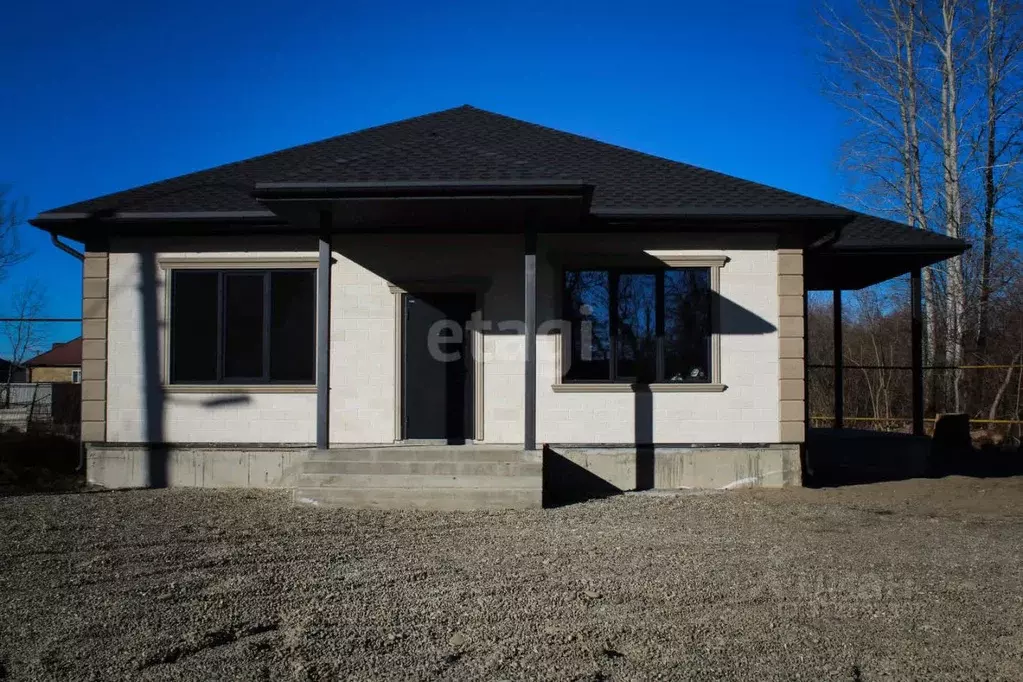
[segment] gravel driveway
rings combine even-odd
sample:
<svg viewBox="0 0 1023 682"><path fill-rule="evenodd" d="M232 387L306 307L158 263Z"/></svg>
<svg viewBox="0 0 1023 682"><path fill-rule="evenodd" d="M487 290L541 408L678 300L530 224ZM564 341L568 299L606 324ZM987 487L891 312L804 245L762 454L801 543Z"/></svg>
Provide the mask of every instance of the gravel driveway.
<svg viewBox="0 0 1023 682"><path fill-rule="evenodd" d="M822 490L750 491L675 496L629 495L557 509L507 513L428 513L328 510L293 506L283 494L248 491L130 491L0 498L0 678L13 679L466 679L748 679L1023 679L1023 479L948 478Z"/></svg>

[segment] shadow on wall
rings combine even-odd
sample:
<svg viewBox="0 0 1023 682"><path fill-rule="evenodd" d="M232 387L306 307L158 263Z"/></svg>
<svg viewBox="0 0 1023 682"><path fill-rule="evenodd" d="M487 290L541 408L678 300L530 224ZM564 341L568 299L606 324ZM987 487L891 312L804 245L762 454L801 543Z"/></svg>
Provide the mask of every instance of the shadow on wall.
<svg viewBox="0 0 1023 682"><path fill-rule="evenodd" d="M543 507L557 507L620 494L622 490L600 477L550 449L546 446L543 451Z"/></svg>
<svg viewBox="0 0 1023 682"><path fill-rule="evenodd" d="M146 470L144 476L147 488L166 488L169 480L169 454L165 429L166 399L162 378L159 337L163 327L160 322L156 256L152 251L140 252L138 293L140 298L142 316L142 350L144 403L142 432L146 445ZM246 403L252 399L246 394L228 394L200 400L198 404L211 409Z"/></svg>
<svg viewBox="0 0 1023 682"><path fill-rule="evenodd" d="M421 255L415 259L396 257L395 238L365 237L335 240L334 248L346 258L387 281L412 292L430 282L441 291L446 280L456 291L461 285L485 290L484 313L490 325L482 329L483 336L520 336L524 333L523 256L521 234L490 238L474 235L434 237L406 237L401 244ZM619 489L555 453L547 451L545 455L545 495L552 501L615 494ZM637 387L633 394L634 442L638 446L634 489L648 490L654 487L654 397L650 391ZM717 292L711 292L711 301L718 336L765 335L776 332L776 324ZM563 313L557 302L561 297L559 267L541 255L539 259L537 321L539 333L554 336L563 333L559 322ZM624 256L629 267L659 269L665 268L663 260L636 247L635 243L624 247L612 239L605 240L606 262L612 266ZM602 244L565 236L551 241L568 259L592 257L588 250ZM687 236L684 244L663 235L654 235L655 248L719 248L722 244L714 238L703 244ZM594 262L604 262L605 256L598 256ZM773 244L765 244L763 248L773 248Z"/></svg>
<svg viewBox="0 0 1023 682"><path fill-rule="evenodd" d="M393 236L382 239L337 239L333 249L387 281L413 287L416 281L443 280L447 277L477 278L490 281L485 315L493 321L520 321L523 316L523 265L520 251L521 235L512 235L495 241L469 234L429 239L397 238ZM141 250L138 292L141 301L144 404L142 432L148 449L146 478L150 487L165 487L168 482L168 453L166 443L166 413L168 398L163 388L160 353L160 312L162 296L159 290L155 252ZM634 393L635 442L640 446L635 488L642 490L653 486L653 395L646 390ZM718 315L718 331L721 336L768 334L776 330L775 325L728 298L715 293L713 299ZM561 285L542 276L538 282L538 325L561 316L559 311L551 308L557 292L544 289ZM200 401L203 407L216 409L250 401L249 396L241 394L223 396ZM404 244L410 251L428 245L416 259L396 258L395 243ZM521 325L499 328L494 326L487 335L521 335ZM162 248L169 252L194 250L194 245L171 240ZM236 240L209 243L209 250L237 250ZM296 244L292 241L260 248L264 250L293 251ZM502 254L499 259L501 265L496 272L486 256L492 252ZM663 267L663 261L647 256L645 262L654 267ZM700 248L699 244L687 242L685 248ZM129 246L125 252L137 253ZM548 334L559 334L554 328Z"/></svg>
<svg viewBox="0 0 1023 682"><path fill-rule="evenodd" d="M634 396L634 438L636 445L636 475L635 490L649 490L654 488L654 436L653 413L653 396L649 388L637 387Z"/></svg>
<svg viewBox="0 0 1023 682"><path fill-rule="evenodd" d="M426 284L429 291L444 291L442 284L449 281L452 291L485 290L487 297L485 316L493 325L483 333L490 335L522 335L524 313L524 268L521 235L453 235L387 237L361 235L356 238L339 236L332 245L335 252L386 281L412 291ZM776 326L743 306L715 292L711 301L718 314L718 332L723 335L759 335L775 332ZM561 318L562 311L553 307L556 291L546 291L547 287L560 288L560 282L547 276L537 276L537 325L542 327ZM659 269L665 267L663 261L640 251L629 255L629 267ZM538 270L548 275L552 265L538 258ZM404 246L415 258L401 257L401 249L395 245ZM700 248L700 244L687 243L684 248ZM548 334L559 334L556 328L548 327ZM513 324L497 326L502 321Z"/></svg>
<svg viewBox="0 0 1023 682"><path fill-rule="evenodd" d="M776 331L777 327L772 323L753 312L714 291L712 295L712 302L718 312L718 333L723 336L754 335L770 334Z"/></svg>
<svg viewBox="0 0 1023 682"><path fill-rule="evenodd" d="M144 394L143 433L147 447L146 470L144 478L148 487L162 488L168 486L168 458L165 444L165 431L164 394L161 377L159 354L159 335L160 331L155 253L148 251L140 254L139 288L142 316L142 334L143 388Z"/></svg>

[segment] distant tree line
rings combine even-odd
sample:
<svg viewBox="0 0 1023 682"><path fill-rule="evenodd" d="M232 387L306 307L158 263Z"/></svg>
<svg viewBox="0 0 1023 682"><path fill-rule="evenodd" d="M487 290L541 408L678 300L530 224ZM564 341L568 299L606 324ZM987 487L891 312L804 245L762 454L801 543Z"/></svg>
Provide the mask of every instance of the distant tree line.
<svg viewBox="0 0 1023 682"><path fill-rule="evenodd" d="M911 426L910 316L907 280L903 280L891 286L866 288L846 295L843 318L843 383L844 411L848 427L906 431ZM959 384L960 407L994 437L1019 441L1023 425L1010 423L1023 421L1023 373L1019 368L1023 360L1023 282L1019 282L991 302L991 326L987 351L991 357L1004 358L990 363L961 365ZM833 311L830 300L812 298L809 308L808 339L808 383L810 412L815 426L830 426L834 412L834 378ZM933 364L925 370L926 386L941 387L951 370ZM951 410L940 397L929 394L925 398L929 418Z"/></svg>
<svg viewBox="0 0 1023 682"><path fill-rule="evenodd" d="M951 368L926 373L929 412L963 411L987 418L1001 389L995 414L1008 415L1006 395L1019 370L963 370L962 366L1018 364L1023 346L1023 328L1020 324L1021 290L1018 280L1023 150L1023 4L1014 0L855 0L851 5L827 6L820 13L820 43L826 91L848 113L847 137L840 157L854 200L867 211L968 241L975 247L966 254L927 269L923 278L925 318L925 365ZM856 298L847 338L850 360L869 357L909 365L905 297L883 301L884 293L866 293ZM848 374L847 413L861 409L866 416L880 416L901 403L910 375L889 376L879 369L877 374ZM816 328L829 313L815 306L811 323ZM814 359L830 353L820 342L810 349ZM896 327L903 329L897 337L885 334Z"/></svg>

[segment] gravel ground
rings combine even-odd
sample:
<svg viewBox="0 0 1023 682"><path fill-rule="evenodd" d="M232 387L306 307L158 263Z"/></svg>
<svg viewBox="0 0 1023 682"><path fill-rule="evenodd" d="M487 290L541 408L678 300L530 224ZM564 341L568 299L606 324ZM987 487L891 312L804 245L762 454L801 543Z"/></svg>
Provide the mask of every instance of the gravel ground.
<svg viewBox="0 0 1023 682"><path fill-rule="evenodd" d="M507 513L428 513L331 510L299 507L277 492L184 490L79 493L0 498L0 678L15 679L467 679L810 679L1023 679L1023 479L952 478L820 490L750 491L672 496L630 495L551 510Z"/></svg>

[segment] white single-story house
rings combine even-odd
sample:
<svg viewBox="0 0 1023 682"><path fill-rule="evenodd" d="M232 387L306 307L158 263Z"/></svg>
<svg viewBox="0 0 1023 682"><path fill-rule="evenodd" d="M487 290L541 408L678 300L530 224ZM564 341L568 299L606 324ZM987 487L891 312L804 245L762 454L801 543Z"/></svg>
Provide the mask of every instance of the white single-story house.
<svg viewBox="0 0 1023 682"><path fill-rule="evenodd" d="M292 486L302 500L383 506L516 506L538 504L548 458L565 465L545 472L548 484L592 478L614 489L697 486L799 485L806 429L805 308L808 289L855 289L912 271L962 252L965 243L759 184L465 106L352 133L43 212L31 224L84 243L82 431L90 481L113 487L152 485Z"/></svg>

